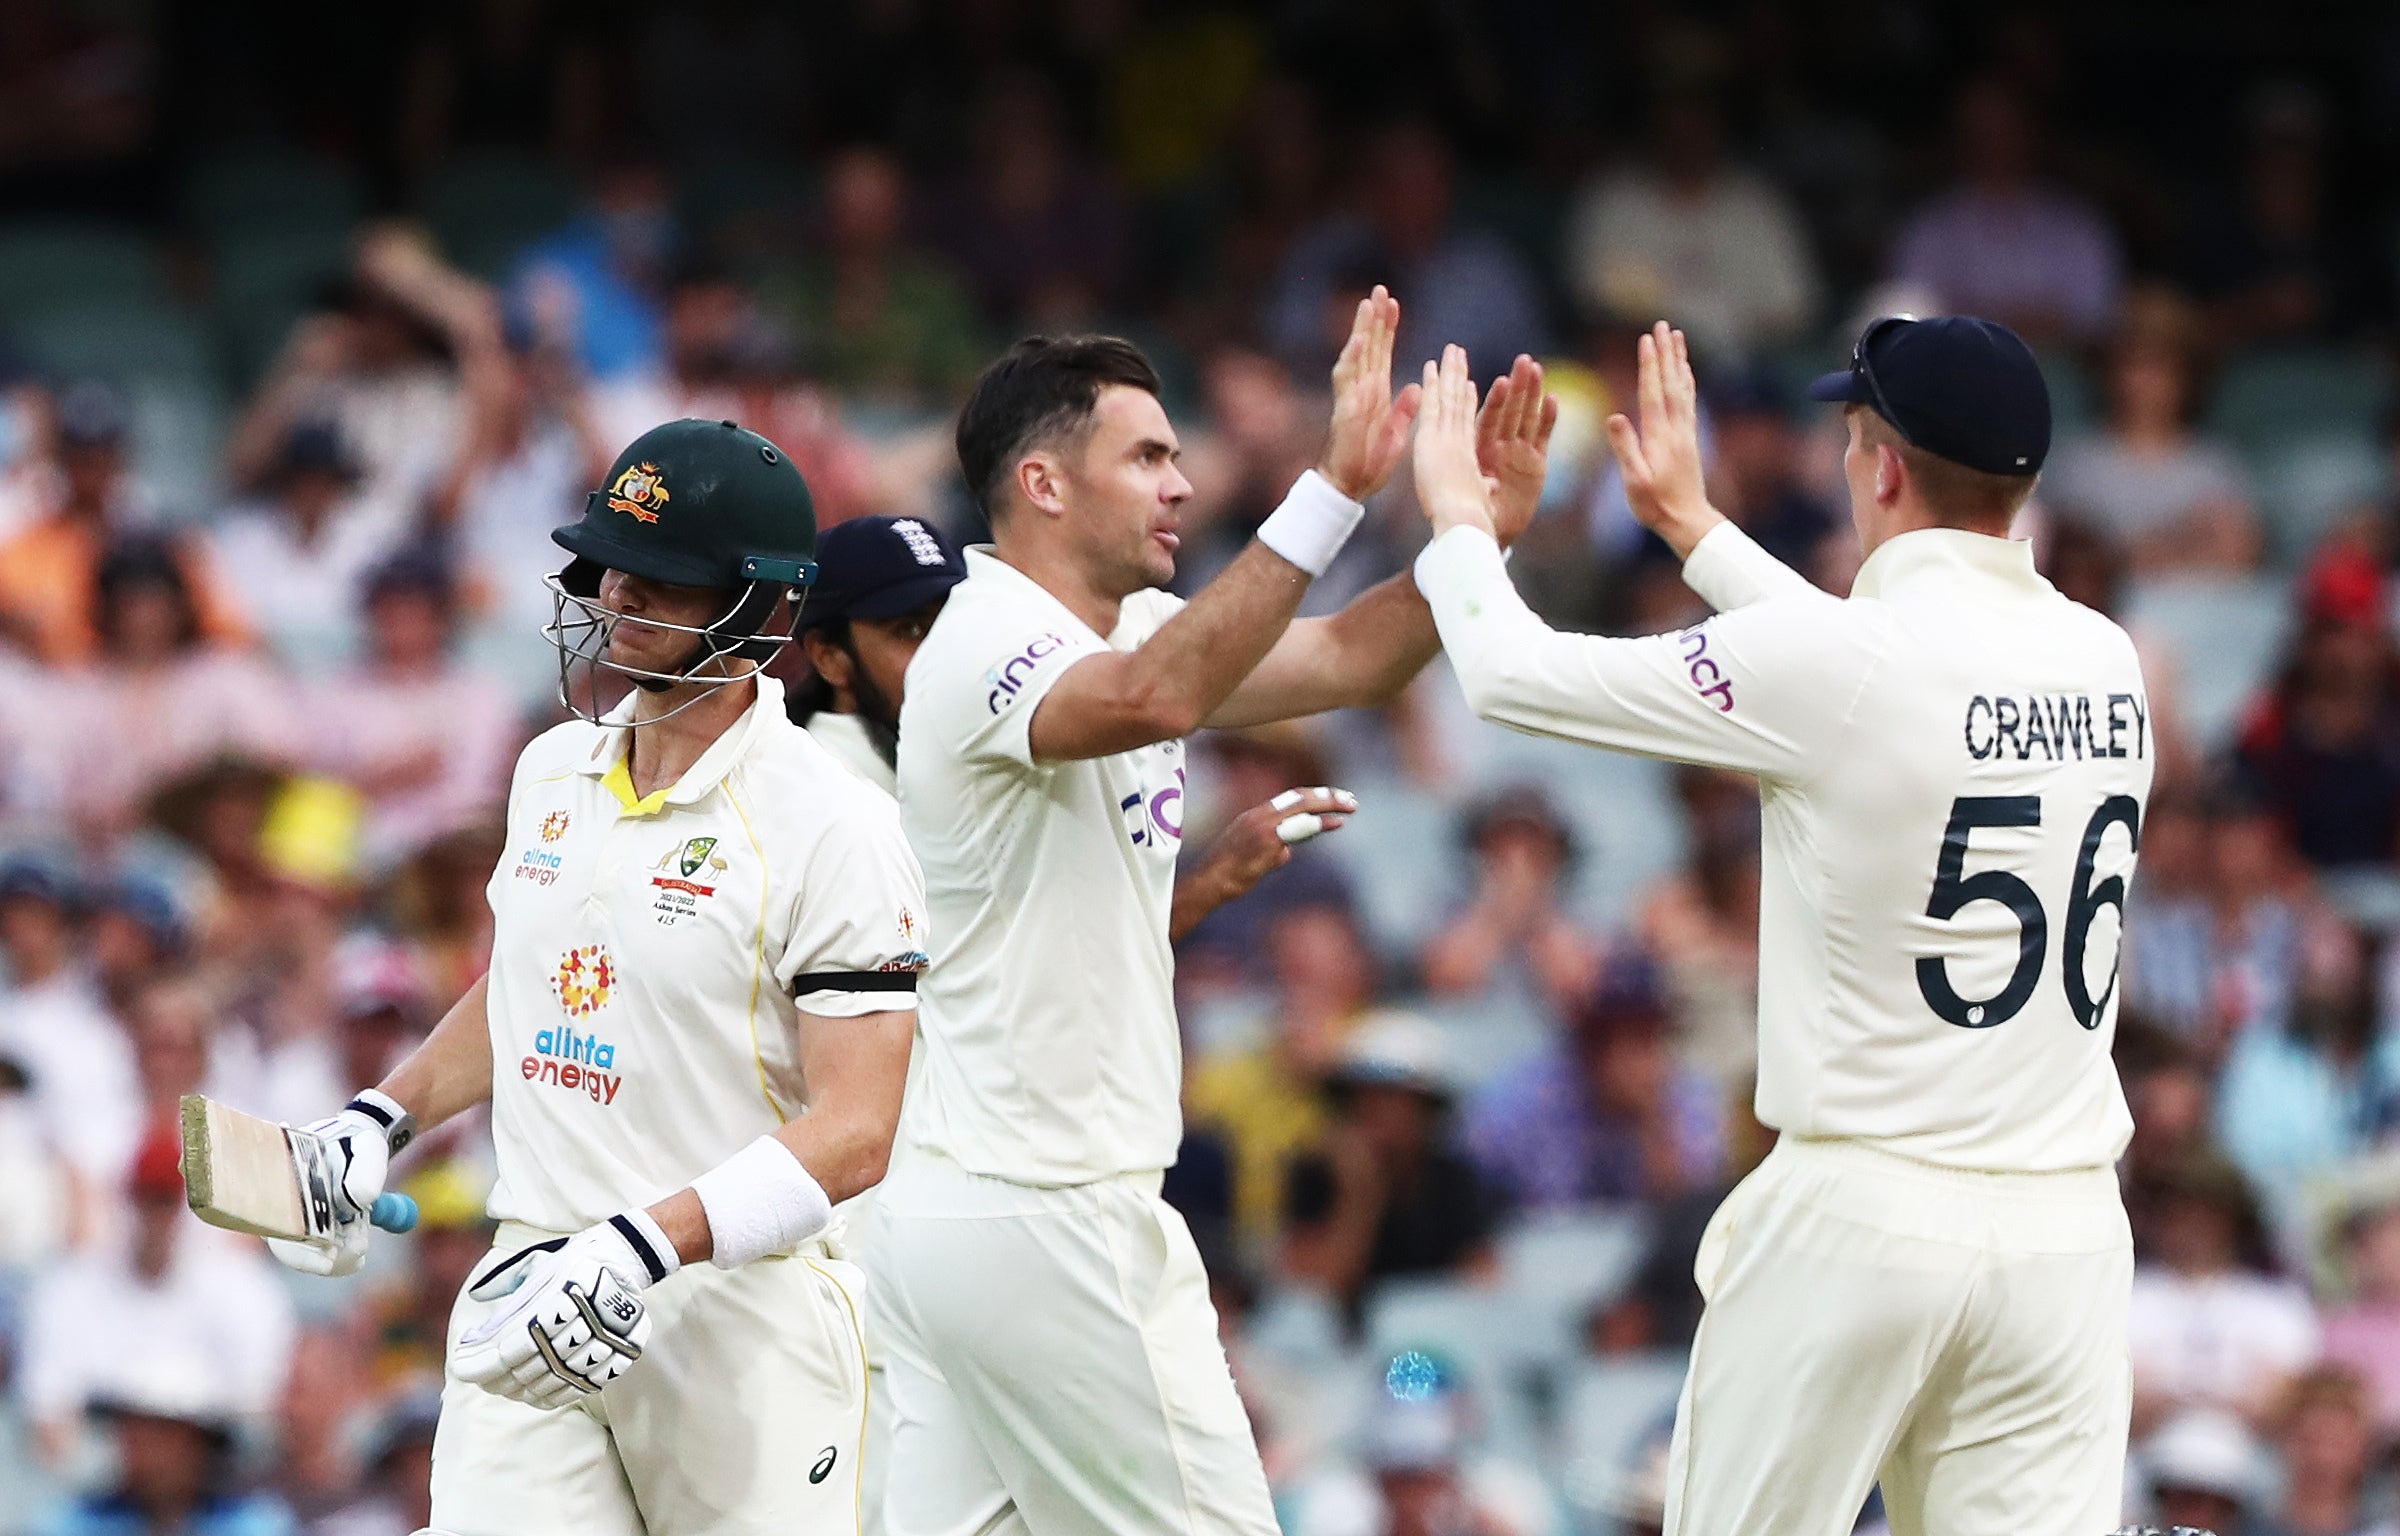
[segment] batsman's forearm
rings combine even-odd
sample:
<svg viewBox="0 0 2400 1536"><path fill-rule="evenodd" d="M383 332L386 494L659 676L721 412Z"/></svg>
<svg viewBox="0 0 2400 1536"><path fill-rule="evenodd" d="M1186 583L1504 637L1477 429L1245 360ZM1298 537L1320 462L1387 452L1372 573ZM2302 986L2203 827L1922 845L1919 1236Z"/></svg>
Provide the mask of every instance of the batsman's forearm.
<svg viewBox="0 0 2400 1536"><path fill-rule="evenodd" d="M377 1086L413 1114L420 1132L429 1131L461 1113L490 1099L493 1089L493 1065L487 1009L488 977L479 977L447 1012L426 1040Z"/></svg>

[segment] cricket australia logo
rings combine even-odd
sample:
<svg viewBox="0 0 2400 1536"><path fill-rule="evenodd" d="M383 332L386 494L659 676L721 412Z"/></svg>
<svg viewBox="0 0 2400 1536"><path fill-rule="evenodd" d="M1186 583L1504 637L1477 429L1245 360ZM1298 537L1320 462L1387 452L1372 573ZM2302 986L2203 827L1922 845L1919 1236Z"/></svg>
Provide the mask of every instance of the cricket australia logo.
<svg viewBox="0 0 2400 1536"><path fill-rule="evenodd" d="M612 957L605 945L593 944L570 949L560 958L552 977L553 993L562 1009L571 1017L587 1017L606 1006L615 988L617 978Z"/></svg>
<svg viewBox="0 0 2400 1536"><path fill-rule="evenodd" d="M711 836L693 837L672 848L652 865L653 917L662 926L672 927L699 912L699 902L716 894L715 878L729 870L728 860L717 854L718 838Z"/></svg>
<svg viewBox="0 0 2400 1536"><path fill-rule="evenodd" d="M655 463L643 462L629 467L617 478L606 498L606 503L610 508L629 514L642 523L658 523L661 509L671 500Z"/></svg>

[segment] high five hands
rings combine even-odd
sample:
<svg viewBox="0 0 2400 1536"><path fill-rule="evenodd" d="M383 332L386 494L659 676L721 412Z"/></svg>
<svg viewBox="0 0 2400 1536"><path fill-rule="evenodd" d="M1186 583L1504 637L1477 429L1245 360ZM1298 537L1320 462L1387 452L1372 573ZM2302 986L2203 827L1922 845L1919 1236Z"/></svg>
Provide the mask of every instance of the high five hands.
<svg viewBox="0 0 2400 1536"><path fill-rule="evenodd" d="M1418 498L1437 535L1459 525L1483 528L1506 547L1524 532L1538 509L1549 441L1558 417L1558 401L1544 392L1541 365L1521 354L1508 374L1494 381L1479 411L1464 349L1450 344L1439 363L1426 363L1414 456Z"/></svg>
<svg viewBox="0 0 2400 1536"><path fill-rule="evenodd" d="M1638 427L1623 413L1611 415L1605 423L1610 445L1619 465L1628 500L1639 521L1660 536L1681 560L1724 517L1709 504L1703 485L1697 414L1697 392L1684 334L1661 321L1639 341Z"/></svg>
<svg viewBox="0 0 2400 1536"><path fill-rule="evenodd" d="M1399 464L1420 406L1419 386L1411 383L1394 396L1391 389L1391 362L1400 314L1399 302L1380 284L1358 305L1352 330L1332 371L1333 407L1329 440L1317 470L1345 496L1362 503L1382 489Z"/></svg>

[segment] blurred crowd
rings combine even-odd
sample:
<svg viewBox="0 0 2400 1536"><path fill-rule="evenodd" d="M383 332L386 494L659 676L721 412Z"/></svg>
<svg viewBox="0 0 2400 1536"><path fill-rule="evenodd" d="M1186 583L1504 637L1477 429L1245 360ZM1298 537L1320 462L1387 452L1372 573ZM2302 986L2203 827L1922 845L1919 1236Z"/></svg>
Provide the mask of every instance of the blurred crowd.
<svg viewBox="0 0 2400 1536"><path fill-rule="evenodd" d="M2124 925L2118 1058L2139 1129L2122 1171L2137 1238L2133 1511L2234 1536L2360 1536L2400 1516L2400 674L2390 573L2400 554L2400 418L2393 401L2400 27L2186 7L2171 28L2112 7L1407 5L1005 0L321 8L22 0L0 22L0 1375L0 1531L405 1534L419 1526L448 1302L487 1240L488 1140L474 1122L419 1143L399 1170L426 1217L352 1282L304 1281L184 1212L172 1113L186 1091L305 1121L382 1075L482 968L507 766L554 711L548 543L624 441L672 416L738 418L791 451L826 521L898 511L975 535L950 454L950 414L984 360L1028 330L1114 329L1161 363L1193 483L1180 585L1221 566L1319 449L1325 373L1356 298L1385 281L1404 303L1403 368L1458 340L1486 377L1532 351L1565 405L1542 512L1512 571L1553 622L1621 634L1674 628L1702 612L1617 490L1597 424L1629 391L1638 329L1662 315L1693 335L1716 503L1775 553L1838 593L1856 567L1833 426L1796 397L1877 312L1978 312L2032 338L2052 379L2059 442L2023 531L2062 590L2127 622L2143 651L2160 769ZM1708 1212L1770 1142L1751 1115L1759 808L1748 781L1524 742L1471 721L1439 666L1393 710L1202 740L1189 842L1289 785L1345 784L1363 811L1188 938L1180 958L1190 1133L1168 1187L1199 1235L1287 1528L1304 1536L1542 1536L1657 1528L1666 1430L1699 1307L1690 1262ZM1406 482L1388 492L1311 602L1326 607L1405 565L1421 535Z"/></svg>

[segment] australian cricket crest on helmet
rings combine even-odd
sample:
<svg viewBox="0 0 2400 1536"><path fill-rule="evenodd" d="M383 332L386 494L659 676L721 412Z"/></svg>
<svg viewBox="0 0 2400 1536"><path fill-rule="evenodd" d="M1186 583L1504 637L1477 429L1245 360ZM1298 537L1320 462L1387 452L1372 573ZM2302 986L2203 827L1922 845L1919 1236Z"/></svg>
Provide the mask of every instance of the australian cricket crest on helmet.
<svg viewBox="0 0 2400 1536"><path fill-rule="evenodd" d="M656 463L644 461L628 466L617 478L607 494L605 503L612 509L626 513L643 523L657 523L662 509L672 499Z"/></svg>

